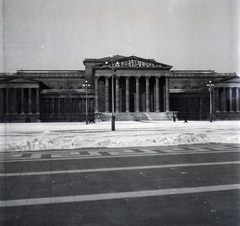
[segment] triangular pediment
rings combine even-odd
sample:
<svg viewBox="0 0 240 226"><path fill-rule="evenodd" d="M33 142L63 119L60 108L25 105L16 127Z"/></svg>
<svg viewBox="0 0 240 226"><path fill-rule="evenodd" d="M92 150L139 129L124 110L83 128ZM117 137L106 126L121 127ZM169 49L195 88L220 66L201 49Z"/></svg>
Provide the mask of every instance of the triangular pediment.
<svg viewBox="0 0 240 226"><path fill-rule="evenodd" d="M22 76L7 76L5 77L0 79L0 86L5 87L38 87L49 88L48 86L41 81L36 80L31 78L27 78Z"/></svg>
<svg viewBox="0 0 240 226"><path fill-rule="evenodd" d="M240 77L234 77L236 78L232 78L224 82L227 83L227 82L230 83L240 83Z"/></svg>
<svg viewBox="0 0 240 226"><path fill-rule="evenodd" d="M154 68L171 69L172 67L172 66L157 62L155 60L151 59L146 59L134 56L130 56L130 57L123 58L114 63L114 66L126 67L139 68Z"/></svg>
<svg viewBox="0 0 240 226"><path fill-rule="evenodd" d="M31 79L20 77L14 77L16 76L13 77L5 78L1 80L0 81L2 83L12 83L10 84L17 83L25 83L23 84L32 83L39 83L39 81L36 81Z"/></svg>
<svg viewBox="0 0 240 226"><path fill-rule="evenodd" d="M105 68L109 67L109 68L113 66L115 68L142 68L157 69L170 70L172 67L173 66L161 63L160 63L152 59L146 59L135 56L132 56L128 57L117 57L109 58L111 57L106 58L102 58L105 59L105 62L97 65L97 68Z"/></svg>
<svg viewBox="0 0 240 226"><path fill-rule="evenodd" d="M219 80L214 84L216 85L225 87L223 86L231 86L235 84L238 88L240 84L240 77L235 76L231 78L227 78Z"/></svg>

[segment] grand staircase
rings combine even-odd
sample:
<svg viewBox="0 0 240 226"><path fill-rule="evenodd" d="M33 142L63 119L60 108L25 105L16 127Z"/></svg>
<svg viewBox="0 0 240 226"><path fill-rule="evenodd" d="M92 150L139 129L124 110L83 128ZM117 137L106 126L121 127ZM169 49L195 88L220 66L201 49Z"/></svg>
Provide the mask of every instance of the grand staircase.
<svg viewBox="0 0 240 226"><path fill-rule="evenodd" d="M157 112L159 113L153 112L147 112L149 113L143 112L127 113L123 112L125 113L115 113L115 121L167 121L172 120L172 114L170 111L169 113L163 112ZM96 113L95 116L96 120L99 121L110 121L111 119L111 113Z"/></svg>
<svg viewBox="0 0 240 226"><path fill-rule="evenodd" d="M172 120L172 114L170 111L169 113L163 112L150 112L146 113L143 113L147 116L149 121L167 121Z"/></svg>

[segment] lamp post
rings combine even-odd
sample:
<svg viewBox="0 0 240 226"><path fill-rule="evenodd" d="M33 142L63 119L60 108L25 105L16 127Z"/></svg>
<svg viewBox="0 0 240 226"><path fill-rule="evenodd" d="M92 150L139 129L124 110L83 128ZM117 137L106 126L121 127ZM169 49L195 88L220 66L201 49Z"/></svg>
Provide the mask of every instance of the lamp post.
<svg viewBox="0 0 240 226"><path fill-rule="evenodd" d="M87 94L87 88L91 86L88 82L87 79L83 85L84 88L85 86L86 92L86 124L88 124L88 107Z"/></svg>
<svg viewBox="0 0 240 226"><path fill-rule="evenodd" d="M114 131L115 131L115 122L114 107L114 74L115 70L113 64L114 63L113 58L112 56L108 56L111 58L111 71L112 83L111 81L112 87L112 108L111 123L111 130ZM104 63L108 65L109 63L110 62L106 62ZM118 64L118 62L115 63Z"/></svg>
<svg viewBox="0 0 240 226"><path fill-rule="evenodd" d="M210 80L208 84L207 85L210 95L210 122L212 122L212 92L214 85L211 80Z"/></svg>
<svg viewBox="0 0 240 226"><path fill-rule="evenodd" d="M114 107L114 73L113 69L114 71L113 66L113 57L111 57L111 65L112 81L112 115L111 126L111 130L114 131L115 131L115 122Z"/></svg>

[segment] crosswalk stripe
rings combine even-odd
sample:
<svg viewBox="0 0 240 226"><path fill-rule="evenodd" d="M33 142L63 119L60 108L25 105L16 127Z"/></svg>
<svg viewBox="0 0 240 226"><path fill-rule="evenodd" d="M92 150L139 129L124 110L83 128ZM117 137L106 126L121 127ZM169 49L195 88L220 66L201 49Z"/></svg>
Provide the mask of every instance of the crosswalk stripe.
<svg viewBox="0 0 240 226"><path fill-rule="evenodd" d="M146 153L151 154L155 154L159 152L157 152L152 150L144 149L138 149Z"/></svg>
<svg viewBox="0 0 240 226"><path fill-rule="evenodd" d="M52 154L51 157L54 158L58 158L63 157L61 155L57 154Z"/></svg>
<svg viewBox="0 0 240 226"><path fill-rule="evenodd" d="M132 150L125 150L122 152L127 153L137 153Z"/></svg>
<svg viewBox="0 0 240 226"><path fill-rule="evenodd" d="M12 157L21 157L23 155L21 154L13 154Z"/></svg>
<svg viewBox="0 0 240 226"><path fill-rule="evenodd" d="M89 151L87 152L91 155L97 156L101 156L101 154L99 152L95 151Z"/></svg>
<svg viewBox="0 0 240 226"><path fill-rule="evenodd" d="M46 204L65 203L74 202L97 201L117 199L135 198L139 198L155 196L175 195L184 194L196 193L211 192L221 191L234 190L240 189L240 184L229 184L225 185L205 186L200 187L178 188L167 189L153 190L138 191L124 192L113 193L97 194L84 195L72 196L52 197L38 198L27 199L11 200L0 200L0 207L26 206L35 205Z"/></svg>
<svg viewBox="0 0 240 226"><path fill-rule="evenodd" d="M29 157L32 158L41 158L41 154L33 154Z"/></svg>
<svg viewBox="0 0 240 226"><path fill-rule="evenodd" d="M73 173L77 173L98 172L102 172L124 170L129 170L154 169L167 168L186 167L208 166L223 165L240 164L240 161L228 161L226 162L217 162L201 163L197 163L177 164L159 165L141 166L123 167L107 168L91 169L71 170L50 171L38 172L15 173L1 173L0 176L1 177L22 176L41 175L56 174Z"/></svg>
<svg viewBox="0 0 240 226"><path fill-rule="evenodd" d="M113 156L120 155L120 153L118 152L110 152L109 154Z"/></svg>

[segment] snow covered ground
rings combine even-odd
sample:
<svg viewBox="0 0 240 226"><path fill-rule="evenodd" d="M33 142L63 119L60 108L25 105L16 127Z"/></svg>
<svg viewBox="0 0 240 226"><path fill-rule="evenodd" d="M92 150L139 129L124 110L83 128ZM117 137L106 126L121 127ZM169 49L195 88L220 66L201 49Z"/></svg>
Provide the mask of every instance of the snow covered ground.
<svg viewBox="0 0 240 226"><path fill-rule="evenodd" d="M207 121L190 121L184 124L183 121L171 122L173 121L137 122L130 121L122 122L116 121L116 131L111 131L111 122L103 122L87 125L81 122L63 123L18 123L0 124L0 152L9 151L17 151L55 149L72 149L88 147L130 147L175 145L184 144L211 143L240 143L240 121L215 121L211 123Z"/></svg>

